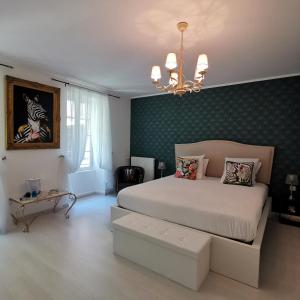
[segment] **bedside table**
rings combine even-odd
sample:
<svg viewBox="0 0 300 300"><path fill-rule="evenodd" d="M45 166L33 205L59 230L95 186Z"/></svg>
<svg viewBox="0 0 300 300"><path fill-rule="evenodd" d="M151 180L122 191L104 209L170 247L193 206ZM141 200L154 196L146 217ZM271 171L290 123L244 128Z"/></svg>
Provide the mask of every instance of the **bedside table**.
<svg viewBox="0 0 300 300"><path fill-rule="evenodd" d="M298 226L300 227L300 200L298 199L291 200L287 199L283 199L285 200L281 200L280 206L279 217L279 222L285 224L291 225Z"/></svg>

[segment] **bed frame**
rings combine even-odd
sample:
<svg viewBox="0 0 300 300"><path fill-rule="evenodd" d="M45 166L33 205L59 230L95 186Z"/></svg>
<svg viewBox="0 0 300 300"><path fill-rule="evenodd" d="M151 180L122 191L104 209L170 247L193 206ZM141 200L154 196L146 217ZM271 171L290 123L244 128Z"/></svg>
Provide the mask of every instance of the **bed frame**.
<svg viewBox="0 0 300 300"><path fill-rule="evenodd" d="M265 229L268 217L271 211L272 200L269 196L266 201L257 230L256 236L252 244L245 243L209 233L205 233L212 237L210 261L210 270L254 287L258 288L259 284L260 253ZM175 144L175 156L186 155L199 155L203 154L210 159L207 170L207 176L216 177L221 177L223 172L224 162L225 157L255 158L259 158L262 163L261 169L257 175L257 181L262 183L269 184L271 176L274 152L274 147L249 145L229 141L217 140L205 141L189 144ZM112 206L111 211L111 219L112 221L126 215L132 211L116 206Z"/></svg>

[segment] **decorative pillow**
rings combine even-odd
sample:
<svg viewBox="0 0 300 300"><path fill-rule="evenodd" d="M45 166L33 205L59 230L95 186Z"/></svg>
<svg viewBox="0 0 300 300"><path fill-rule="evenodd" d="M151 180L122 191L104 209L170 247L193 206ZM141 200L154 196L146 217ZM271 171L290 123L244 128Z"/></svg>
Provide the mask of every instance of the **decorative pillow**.
<svg viewBox="0 0 300 300"><path fill-rule="evenodd" d="M176 160L176 172L175 177L178 178L182 178L186 179L195 180L196 178L198 166L198 160L196 159L188 159L180 157L177 157Z"/></svg>
<svg viewBox="0 0 300 300"><path fill-rule="evenodd" d="M223 183L226 184L240 185L247 186L253 186L252 178L254 170L254 162L240 162L226 161L225 172L225 177Z"/></svg>
<svg viewBox="0 0 300 300"><path fill-rule="evenodd" d="M221 182L224 182L225 177L226 173L225 171L226 169L226 163L227 161L236 162L253 162L254 164L254 171L252 175L252 184L255 185L256 183L256 176L261 167L261 163L258 158L230 158L226 157L225 159L223 175L222 174Z"/></svg>
<svg viewBox="0 0 300 300"><path fill-rule="evenodd" d="M209 162L209 159L208 158L204 158L204 160L202 161L204 161L203 176L206 176L207 167Z"/></svg>
<svg viewBox="0 0 300 300"><path fill-rule="evenodd" d="M204 169L204 159L205 155L201 155L199 156L181 156L181 158L191 160L191 159L198 160L198 165L196 177L196 180L198 180L202 179L205 174Z"/></svg>

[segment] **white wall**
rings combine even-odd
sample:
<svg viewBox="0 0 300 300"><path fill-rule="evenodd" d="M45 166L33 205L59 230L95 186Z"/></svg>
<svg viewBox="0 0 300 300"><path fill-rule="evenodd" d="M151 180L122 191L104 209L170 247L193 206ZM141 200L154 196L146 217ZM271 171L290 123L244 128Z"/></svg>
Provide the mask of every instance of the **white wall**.
<svg viewBox="0 0 300 300"><path fill-rule="evenodd" d="M7 169L7 185L9 196L19 196L26 192L25 179L30 178L41 178L43 190L59 187L59 156L62 150L58 149L24 150L6 150L6 141L5 143L6 133L5 113L6 107L6 86L5 75L8 75L49 85L61 88L61 116L64 116L63 103L65 100L65 86L51 80L52 74L43 73L22 67L16 67L11 70L0 66L0 156L6 155L7 160L3 161ZM118 99L110 98L111 110L112 132L113 163L115 167L123 164L127 164L130 151L130 99ZM86 185L93 178L88 174L82 173L82 180L76 179L78 187L83 194L90 192L90 187ZM5 199L0 199L0 201L8 201ZM63 136L60 143L63 144Z"/></svg>
<svg viewBox="0 0 300 300"><path fill-rule="evenodd" d="M6 164L7 172L8 191L10 195L19 196L26 191L25 183L25 179L30 178L41 178L42 182L42 189L50 189L56 187L58 184L58 169L59 161L58 157L60 153L60 149L30 150L11 150L7 151L5 150L6 144L5 137L6 139L6 129L5 114L1 119L0 130L1 151L2 155L6 155L7 159L4 163ZM0 77L0 97L1 111L6 112L6 87L5 74L21 78L60 87L52 81L50 76L32 71L18 68L11 70L3 68ZM64 89L61 92L61 102L64 101Z"/></svg>

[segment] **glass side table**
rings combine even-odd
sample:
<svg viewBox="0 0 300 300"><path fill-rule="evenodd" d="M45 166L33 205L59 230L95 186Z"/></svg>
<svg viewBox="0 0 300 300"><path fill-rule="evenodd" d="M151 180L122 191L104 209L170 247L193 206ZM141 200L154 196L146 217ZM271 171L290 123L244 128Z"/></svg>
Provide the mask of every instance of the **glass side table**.
<svg viewBox="0 0 300 300"><path fill-rule="evenodd" d="M37 205L44 202L48 201L53 202L53 206L52 211L55 213L58 205L60 201L64 196L68 196L68 204L66 208L65 216L68 220L69 216L69 213L72 208L76 202L77 198L75 194L65 191L61 192L50 193L46 192L41 192L37 197L20 199L10 198L9 199L11 207L11 215L16 226L19 222L23 224L23 232L28 232L31 225L39 216L45 214L45 211L40 212L30 215L26 216L25 213L26 208L30 205Z"/></svg>

